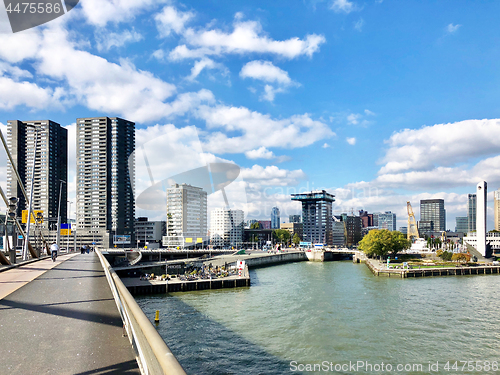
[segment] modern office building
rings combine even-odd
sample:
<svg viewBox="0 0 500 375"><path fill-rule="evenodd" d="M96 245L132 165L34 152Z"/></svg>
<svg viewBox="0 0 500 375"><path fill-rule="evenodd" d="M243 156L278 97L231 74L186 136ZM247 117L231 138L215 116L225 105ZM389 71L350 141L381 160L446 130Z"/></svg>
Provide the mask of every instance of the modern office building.
<svg viewBox="0 0 500 375"><path fill-rule="evenodd" d="M317 190L309 193L297 194L292 194L290 199L302 202L302 215L303 229L304 237L302 241L314 243L322 243L330 246L333 245L333 239L332 232L333 228L332 209L332 204L335 200L333 195L328 193L324 190Z"/></svg>
<svg viewBox="0 0 500 375"><path fill-rule="evenodd" d="M278 207L273 207L271 210L271 229L280 229L280 223L281 225L280 218L280 211Z"/></svg>
<svg viewBox="0 0 500 375"><path fill-rule="evenodd" d="M212 246L217 247L239 247L243 241L243 230L244 212L241 210L233 210L222 208L211 211L210 226L210 241Z"/></svg>
<svg viewBox="0 0 500 375"><path fill-rule="evenodd" d="M135 123L116 117L96 117L94 118L77 118L76 142L77 174L76 200L77 222L78 237L83 241L87 240L106 247L111 247L115 244L113 235L119 236L120 244L133 246L135 213L134 192L134 174L135 164L134 160L129 160L135 149Z"/></svg>
<svg viewBox="0 0 500 375"><path fill-rule="evenodd" d="M477 198L476 194L468 194L467 208L468 228L466 232L464 233L471 232L472 232L476 230L476 216Z"/></svg>
<svg viewBox="0 0 500 375"><path fill-rule="evenodd" d="M361 217L357 216L347 216L343 219L345 219L345 242L347 247L356 246L362 238L362 222Z"/></svg>
<svg viewBox="0 0 500 375"><path fill-rule="evenodd" d="M420 219L418 228L421 235L425 235L431 232L439 232L446 231L446 212L444 206L444 199L429 199L425 200L420 200Z"/></svg>
<svg viewBox="0 0 500 375"><path fill-rule="evenodd" d="M457 215L456 219L456 223L455 232L466 233L468 232L468 217L458 217Z"/></svg>
<svg viewBox="0 0 500 375"><path fill-rule="evenodd" d="M359 217L361 217L362 223L362 227L365 228L371 227L375 225L373 224L374 220L374 214L369 214L367 211L361 210L359 212Z"/></svg>
<svg viewBox="0 0 500 375"><path fill-rule="evenodd" d="M333 215L332 218L333 219L332 224L332 245L338 247L343 247L345 244L345 224L342 220L342 216L338 215Z"/></svg>
<svg viewBox="0 0 500 375"><path fill-rule="evenodd" d="M399 233L400 232L406 236L408 232L408 227L404 226L405 227L399 227L398 231L399 229Z"/></svg>
<svg viewBox="0 0 500 375"><path fill-rule="evenodd" d="M162 243L162 239L166 232L166 221L149 221L147 217L139 217L135 222L135 231L136 247L143 247L147 246L148 249L159 248Z"/></svg>
<svg viewBox="0 0 500 375"><path fill-rule="evenodd" d="M272 229L271 226L271 221L269 220L260 220L257 222L259 222L261 229Z"/></svg>
<svg viewBox="0 0 500 375"><path fill-rule="evenodd" d="M498 190L494 192L494 229L498 231L500 231L500 189L498 189Z"/></svg>
<svg viewBox="0 0 500 375"><path fill-rule="evenodd" d="M301 215L289 215L289 222L292 223L301 223Z"/></svg>
<svg viewBox="0 0 500 375"><path fill-rule="evenodd" d="M62 224L67 222L67 186L68 164L68 134L67 129L63 128L59 124L49 120L24 121L12 120L7 123L7 144L12 156L14 164L18 171L28 197L30 197L33 162L35 155L35 136L37 141L36 150L36 158L34 174L33 205L33 210L41 210L45 219L42 225L43 229L55 229L59 210ZM7 198L14 197L19 198L17 216L21 217L22 211L29 208L9 161L7 167ZM50 228L52 223L55 228Z"/></svg>
<svg viewBox="0 0 500 375"><path fill-rule="evenodd" d="M207 216L207 192L201 188L185 184L176 184L167 189L167 220L166 233L163 239L163 245L169 247L191 247L208 245Z"/></svg>
<svg viewBox="0 0 500 375"><path fill-rule="evenodd" d="M387 211L384 213L378 213L373 215L377 215L377 221L378 225L377 225L379 229L386 229L390 231L395 231L396 229L396 214L391 212L392 211Z"/></svg>

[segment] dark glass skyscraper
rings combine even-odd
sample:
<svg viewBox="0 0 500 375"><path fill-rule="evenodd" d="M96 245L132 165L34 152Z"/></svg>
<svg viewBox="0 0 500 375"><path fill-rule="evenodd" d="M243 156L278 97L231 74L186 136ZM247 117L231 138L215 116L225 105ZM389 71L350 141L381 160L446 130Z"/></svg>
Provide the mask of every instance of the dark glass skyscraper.
<svg viewBox="0 0 500 375"><path fill-rule="evenodd" d="M477 195L475 194L468 194L467 208L468 228L468 232L471 232L476 231L476 217L477 199Z"/></svg>
<svg viewBox="0 0 500 375"><path fill-rule="evenodd" d="M37 139L33 197L33 210L41 210L45 219L49 218L57 218L59 207L59 193L61 192L60 206L61 222L65 223L67 219L67 207L68 139L67 130L51 120L24 121L10 120L7 126L7 141L12 157L28 196L30 195L33 161L35 154L35 135ZM7 177L7 196L19 198L17 216L21 216L23 210L28 210L28 205L14 174L8 162ZM44 220L42 228L48 228L49 220Z"/></svg>
<svg viewBox="0 0 500 375"><path fill-rule="evenodd" d="M325 189L302 194L292 194L291 199L303 202L302 203L303 240L307 242L316 243L323 243L330 246L333 245L333 237L332 232L333 228L332 221L332 204L335 200L334 195L327 193Z"/></svg>
<svg viewBox="0 0 500 375"><path fill-rule="evenodd" d="M426 200L420 200L420 214L419 231L424 233L435 232L439 232L446 231L446 212L444 206L444 199L428 199Z"/></svg>
<svg viewBox="0 0 500 375"><path fill-rule="evenodd" d="M280 229L280 211L278 207L273 207L271 210L271 229Z"/></svg>

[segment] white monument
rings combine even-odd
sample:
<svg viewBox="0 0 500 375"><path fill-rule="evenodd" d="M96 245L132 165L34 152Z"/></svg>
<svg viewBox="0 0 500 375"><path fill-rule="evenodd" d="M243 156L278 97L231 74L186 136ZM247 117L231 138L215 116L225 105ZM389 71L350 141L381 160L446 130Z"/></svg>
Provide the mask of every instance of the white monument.
<svg viewBox="0 0 500 375"><path fill-rule="evenodd" d="M476 213L476 229L477 245L476 250L486 257L486 238L487 198L487 183L484 181L477 183L477 189L476 194L477 198Z"/></svg>

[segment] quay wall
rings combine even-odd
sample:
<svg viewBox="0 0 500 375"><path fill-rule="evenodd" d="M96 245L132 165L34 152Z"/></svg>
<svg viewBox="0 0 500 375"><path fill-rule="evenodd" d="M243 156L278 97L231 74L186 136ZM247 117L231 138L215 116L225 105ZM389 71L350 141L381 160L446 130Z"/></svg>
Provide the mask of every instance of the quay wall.
<svg viewBox="0 0 500 375"><path fill-rule="evenodd" d="M250 258L244 259L246 264L250 268L254 268L267 266L275 264L302 261L307 261L308 259L305 252L295 252L291 253L283 253L261 257Z"/></svg>

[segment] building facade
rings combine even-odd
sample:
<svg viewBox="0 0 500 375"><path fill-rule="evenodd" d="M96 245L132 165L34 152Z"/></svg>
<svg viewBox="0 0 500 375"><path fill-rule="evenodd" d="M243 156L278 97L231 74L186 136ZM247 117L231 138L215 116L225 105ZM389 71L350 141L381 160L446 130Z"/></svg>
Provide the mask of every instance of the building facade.
<svg viewBox="0 0 500 375"><path fill-rule="evenodd" d="M67 186L68 164L68 139L67 130L51 120L24 121L12 120L7 123L7 144L12 156L14 164L18 171L28 197L30 196L33 163L35 156L35 136L37 140L36 151L36 160L34 173L33 210L41 210L45 219L42 225L43 229L56 229L57 216L60 211L62 224L67 222ZM21 218L22 210L27 210L28 206L10 163L7 161L7 198L15 197L19 199L18 203L17 216Z"/></svg>
<svg viewBox="0 0 500 375"><path fill-rule="evenodd" d="M324 190L317 190L309 193L297 194L292 194L290 199L302 202L302 212L303 232L304 236L303 241L314 243L322 243L331 246L333 245L333 237L332 232L333 228L332 209L332 204L335 200L333 195L328 193Z"/></svg>
<svg viewBox="0 0 500 375"><path fill-rule="evenodd" d="M477 198L476 194L468 194L467 209L468 227L466 232L472 232L476 230L476 216L477 202Z"/></svg>
<svg viewBox="0 0 500 375"><path fill-rule="evenodd" d="M280 211L278 207L273 207L271 210L271 229L279 229L280 227L281 222L280 221Z"/></svg>
<svg viewBox="0 0 500 375"><path fill-rule="evenodd" d="M210 226L210 241L212 246L217 247L238 247L243 241L244 212L241 210L233 210L221 208L211 211Z"/></svg>
<svg viewBox="0 0 500 375"><path fill-rule="evenodd" d="M332 226L332 245L336 247L341 247L345 246L345 224L340 215L333 215L332 218L333 219Z"/></svg>
<svg viewBox="0 0 500 375"><path fill-rule="evenodd" d="M129 239L130 246L133 246L135 214L134 189L134 181L135 163L132 156L135 149L135 123L116 117L97 117L93 118L78 118L76 143L77 153L77 185L76 200L77 224L78 236L106 247L114 246L113 236L118 236Z"/></svg>
<svg viewBox="0 0 500 375"><path fill-rule="evenodd" d="M428 235L429 232L439 232L446 231L446 212L444 206L444 199L429 199L425 200L420 200L420 220L418 229L421 235Z"/></svg>
<svg viewBox="0 0 500 375"><path fill-rule="evenodd" d="M167 218L166 233L163 240L163 245L169 247L186 247L203 246L208 244L207 221L207 192L201 188L185 184L176 184L167 189Z"/></svg>
<svg viewBox="0 0 500 375"><path fill-rule="evenodd" d="M139 217L135 222L135 231L136 247L143 247L147 246L148 249L153 248L159 248L162 242L162 239L166 232L166 221L150 221L145 217Z"/></svg>
<svg viewBox="0 0 500 375"><path fill-rule="evenodd" d="M466 233L468 232L468 217L458 217L457 215L456 219L456 223L455 232Z"/></svg>
<svg viewBox="0 0 500 375"><path fill-rule="evenodd" d="M498 189L498 190L494 192L494 226L495 230L500 231L500 189Z"/></svg>
<svg viewBox="0 0 500 375"><path fill-rule="evenodd" d="M396 229L396 214L391 212L392 211L388 211L384 213L380 213L376 214L377 216L377 221L378 225L377 225L379 229L386 229L390 231L395 231Z"/></svg>
<svg viewBox="0 0 500 375"><path fill-rule="evenodd" d="M487 256L486 251L486 239L487 207L487 182L482 181L477 184L476 189L477 202L476 217L476 231L477 245L476 250L480 252L483 256Z"/></svg>
<svg viewBox="0 0 500 375"><path fill-rule="evenodd" d="M347 247L357 246L358 242L362 239L362 222L361 217L357 216L344 216L345 224L345 242Z"/></svg>
<svg viewBox="0 0 500 375"><path fill-rule="evenodd" d="M289 222L292 223L301 223L301 215L289 215Z"/></svg>

